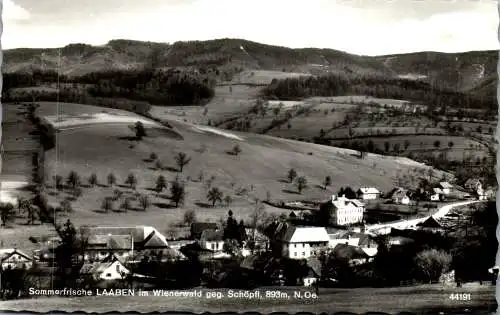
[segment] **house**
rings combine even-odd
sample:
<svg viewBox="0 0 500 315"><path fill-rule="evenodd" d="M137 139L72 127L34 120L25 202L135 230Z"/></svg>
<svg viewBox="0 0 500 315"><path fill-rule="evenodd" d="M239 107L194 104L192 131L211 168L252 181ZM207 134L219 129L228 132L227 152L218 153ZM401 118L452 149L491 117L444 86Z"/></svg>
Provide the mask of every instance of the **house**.
<svg viewBox="0 0 500 315"><path fill-rule="evenodd" d="M86 247L86 258L93 260L100 260L106 257L110 254L115 254L123 260L134 254L134 251L139 251L155 249L165 249L170 248L165 237L153 227L147 226L137 226L133 227L91 227L81 231L88 236Z"/></svg>
<svg viewBox="0 0 500 315"><path fill-rule="evenodd" d="M438 187L442 189L444 195L447 195L451 193L453 189L453 185L447 182L440 182Z"/></svg>
<svg viewBox="0 0 500 315"><path fill-rule="evenodd" d="M309 287L313 285L317 282L321 280L321 262L315 257L311 257L307 262L308 267L308 271L306 275L303 279L303 284L305 287Z"/></svg>
<svg viewBox="0 0 500 315"><path fill-rule="evenodd" d="M472 192L476 192L479 188L482 188L482 184L480 180L476 178L472 178L470 179L469 179L465 182L464 187L466 190L472 193Z"/></svg>
<svg viewBox="0 0 500 315"><path fill-rule="evenodd" d="M398 204L407 205L411 203L411 200L408 194L408 190L401 188L397 188L392 192L391 197L391 199L393 203Z"/></svg>
<svg viewBox="0 0 500 315"><path fill-rule="evenodd" d="M364 200L372 200L379 199L380 195L381 194L379 190L373 187L362 187L364 188L360 188L357 192L358 198Z"/></svg>
<svg viewBox="0 0 500 315"><path fill-rule="evenodd" d="M199 240L204 230L217 230L218 228L217 224L212 222L196 222L191 224L190 234L192 239Z"/></svg>
<svg viewBox="0 0 500 315"><path fill-rule="evenodd" d="M421 222L416 225L419 229L436 232L440 232L444 231L445 227L438 221L432 216L429 217L429 218L424 221Z"/></svg>
<svg viewBox="0 0 500 315"><path fill-rule="evenodd" d="M437 187L432 189L432 193L430 195L430 200L433 201L441 201L443 198L444 193L443 192L440 188Z"/></svg>
<svg viewBox="0 0 500 315"><path fill-rule="evenodd" d="M348 199L343 196L339 197L332 195L332 200L322 205L321 206L320 211L330 211L330 223L338 226L345 225L354 224L363 222L363 220L365 209L365 205L358 200L352 199Z"/></svg>
<svg viewBox="0 0 500 315"><path fill-rule="evenodd" d="M80 275L84 277L90 277L96 280L117 280L124 279L130 272L124 265L124 264L116 255L110 254L103 261L90 263L84 263L80 270Z"/></svg>
<svg viewBox="0 0 500 315"><path fill-rule="evenodd" d="M33 258L27 254L15 248L10 249L0 249L0 260L1 268L5 270L6 269L28 269L32 267L33 262Z"/></svg>
<svg viewBox="0 0 500 315"><path fill-rule="evenodd" d="M361 249L359 247L345 244L337 244L333 250L332 253L337 259L346 260L351 266L363 264L371 260L370 256Z"/></svg>
<svg viewBox="0 0 500 315"><path fill-rule="evenodd" d="M361 234L357 246L363 250L369 257L373 257L377 254L378 250L378 246L377 242L373 239L373 237L368 234Z"/></svg>
<svg viewBox="0 0 500 315"><path fill-rule="evenodd" d="M199 242L201 247L212 251L222 251L224 246L223 231L217 230L219 229L213 230L207 230L209 229L202 231Z"/></svg>
<svg viewBox="0 0 500 315"><path fill-rule="evenodd" d="M304 227L292 226L287 228L285 233L278 238L278 240L281 246L281 254L282 256L294 259L299 259L308 258L312 256L319 255L321 251L324 251L328 249L329 237L325 228L323 227Z"/></svg>

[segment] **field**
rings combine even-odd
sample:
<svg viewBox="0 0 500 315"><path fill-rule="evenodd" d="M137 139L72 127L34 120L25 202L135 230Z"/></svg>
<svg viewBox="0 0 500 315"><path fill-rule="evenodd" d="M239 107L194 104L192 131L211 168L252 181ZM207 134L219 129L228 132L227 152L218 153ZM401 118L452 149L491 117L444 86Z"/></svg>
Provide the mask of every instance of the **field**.
<svg viewBox="0 0 500 315"><path fill-rule="evenodd" d="M119 297L101 296L66 298L55 297L49 298L42 297L26 300L15 300L3 302L1 307L14 311L31 311L46 312L54 310L71 312L81 310L84 304L86 312L111 312L119 310L123 312L155 312L182 311L199 313L204 312L259 312L263 313L282 312L289 312L291 308L305 312L320 313L349 312L361 314L369 311L383 312L393 314L403 312L409 312L421 314L429 312L468 312L494 313L496 309L495 292L495 286L488 284L481 285L474 283L463 285L459 292L471 294L471 301L454 301L449 298L450 294L458 292L455 286L431 285L425 285L409 287L389 288L324 289L320 289L320 293L317 299L304 300L291 297L290 300L276 299L261 300L257 299L231 298L225 296L221 299L209 299L205 297L206 291L203 291L203 297L199 298L175 297L154 297L151 292L149 296L135 296ZM288 293L292 297L294 292L305 289L280 287L279 291ZM261 295L265 295L265 290L272 290L276 288L262 288ZM223 294L227 295L227 290L221 290ZM119 308L117 303L119 299Z"/></svg>
<svg viewBox="0 0 500 315"><path fill-rule="evenodd" d="M416 176L428 167L407 159L387 157L371 154L360 160L353 151L248 133L231 132L172 121L173 131L152 123L146 125L149 136L140 141L130 140L134 133L130 127L133 122L142 118L130 113L87 105L71 104L60 104L60 114L70 117L100 114L127 115L132 118L127 122L110 124L103 121L59 131L57 135L58 149L47 150L45 158L46 178L48 182L49 203L56 206L65 199L72 200L73 213L61 215L58 220L69 218L76 224L130 225L137 224L152 225L168 235L184 233L185 229L173 226L182 221L185 210L193 209L196 213L198 220L217 221L224 217L230 207L237 219L247 220L253 208L255 198L265 199L269 191L272 200L309 199L325 199L342 186L350 185L354 188L373 185L384 191L392 189L396 176L403 172ZM187 193L186 202L178 208L172 207L168 193L153 193L156 179L161 173L170 181L179 176L187 182ZM52 177L57 174L65 178L71 170L77 171L82 181L82 194L74 200L69 191L56 191L53 187ZM30 245L27 241L28 236L50 230L46 226L35 226L24 229L6 229L0 232L5 242L22 248ZM117 211L102 214L101 205L104 198L113 196L115 190L119 190L134 199L128 212ZM212 187L217 187L232 198L230 206L218 202L214 208L207 199L207 179L214 176ZM308 179L308 187L299 195L294 186L284 181L287 171L292 167ZM182 173L178 172L173 157L178 152L184 152L192 159ZM55 116L57 104L41 102L37 114L41 116ZM139 210L138 193L150 196L151 206L145 211ZM147 160L151 152L156 152L164 167L163 171L155 169L155 163ZM129 172L137 177L138 182L135 190L123 184ZM118 186L108 187L105 177L112 172L117 176ZM97 174L99 185L91 188L88 184L88 178L93 173ZM332 186L324 190L320 186L328 173L332 179ZM238 143L242 151L238 156L227 154ZM284 210L267 206L267 212L279 214ZM119 209L119 204L114 204L115 210ZM201 173L204 181L198 181Z"/></svg>
<svg viewBox="0 0 500 315"><path fill-rule="evenodd" d="M240 73L235 75L235 76L232 80L233 83L244 84L254 84L265 85L270 84L273 79L281 80L282 79L297 77L302 76L308 76L312 75L308 73L294 72L287 72L267 70L247 70Z"/></svg>

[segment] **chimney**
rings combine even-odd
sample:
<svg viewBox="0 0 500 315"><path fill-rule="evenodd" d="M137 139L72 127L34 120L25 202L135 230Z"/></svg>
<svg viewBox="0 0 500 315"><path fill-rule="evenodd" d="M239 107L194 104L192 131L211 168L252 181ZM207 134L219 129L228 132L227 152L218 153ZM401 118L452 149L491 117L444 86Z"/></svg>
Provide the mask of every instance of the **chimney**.
<svg viewBox="0 0 500 315"><path fill-rule="evenodd" d="M334 193L331 198L332 198L332 202L334 202L337 198L337 197Z"/></svg>

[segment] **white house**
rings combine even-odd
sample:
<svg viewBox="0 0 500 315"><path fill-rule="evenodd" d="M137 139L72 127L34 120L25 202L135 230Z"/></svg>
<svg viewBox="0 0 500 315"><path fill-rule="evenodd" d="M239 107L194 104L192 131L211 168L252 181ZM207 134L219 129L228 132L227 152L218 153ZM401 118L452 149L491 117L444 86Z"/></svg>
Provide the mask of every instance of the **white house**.
<svg viewBox="0 0 500 315"><path fill-rule="evenodd" d="M114 255L110 255L101 262L85 263L80 270L80 274L84 276L89 276L97 280L115 280L124 279L130 272L118 258Z"/></svg>
<svg viewBox="0 0 500 315"><path fill-rule="evenodd" d="M333 195L331 204L333 205L332 209L331 218L334 224L341 225L345 225L359 223L363 222L363 217L365 209L365 205L361 202L357 200L348 199L343 196L337 198L335 195Z"/></svg>
<svg viewBox="0 0 500 315"><path fill-rule="evenodd" d="M453 188L453 187L450 183L446 182L440 182L439 185L443 192L443 194L447 195L451 193Z"/></svg>
<svg viewBox="0 0 500 315"><path fill-rule="evenodd" d="M377 188L371 187L362 187L364 188L360 188L357 192L358 198L364 200L374 200L379 198L381 193L380 192Z"/></svg>
<svg viewBox="0 0 500 315"><path fill-rule="evenodd" d="M218 230L209 230L207 229L202 232L199 242L202 248L214 251L222 251L223 249L224 243L223 236L223 232L217 229Z"/></svg>
<svg viewBox="0 0 500 315"><path fill-rule="evenodd" d="M430 196L430 200L433 201L440 201L443 194L443 191L439 188L436 187L435 189L434 187Z"/></svg>
<svg viewBox="0 0 500 315"><path fill-rule="evenodd" d="M392 201L396 204L398 204L407 205L411 203L411 199L409 198L407 190L402 188L397 188L393 193L391 197Z"/></svg>
<svg viewBox="0 0 500 315"><path fill-rule="evenodd" d="M31 268L33 262L33 258L21 251L17 249L13 248L14 249L0 249L0 261L2 269L23 269L23 268L27 269Z"/></svg>
<svg viewBox="0 0 500 315"><path fill-rule="evenodd" d="M324 227L303 227L291 226L286 231L280 240L282 255L289 258L298 259L308 258L320 254L320 252L328 249L329 239L328 233Z"/></svg>

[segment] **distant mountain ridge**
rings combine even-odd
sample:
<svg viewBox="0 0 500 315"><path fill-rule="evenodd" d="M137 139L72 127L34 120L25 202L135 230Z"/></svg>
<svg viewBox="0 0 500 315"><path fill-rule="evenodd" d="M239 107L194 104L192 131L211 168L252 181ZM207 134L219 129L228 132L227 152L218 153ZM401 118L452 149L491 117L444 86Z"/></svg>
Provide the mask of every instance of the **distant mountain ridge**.
<svg viewBox="0 0 500 315"><path fill-rule="evenodd" d="M172 44L148 42L121 39L113 40L102 46L95 46L84 44L70 44L60 49L60 61L58 48L40 49L25 48L4 50L3 72L30 71L34 69L61 70L61 73L72 76L101 70L179 67L191 67L196 68L214 66L222 70L231 68L280 71L306 73L317 75L331 73L352 72L362 74L376 74L437 83L456 90L490 94L496 92L498 51L475 51L460 53L421 52L380 56L362 56L331 49L306 48L298 49L268 45L241 39L232 39L226 38L204 41L176 42Z"/></svg>

